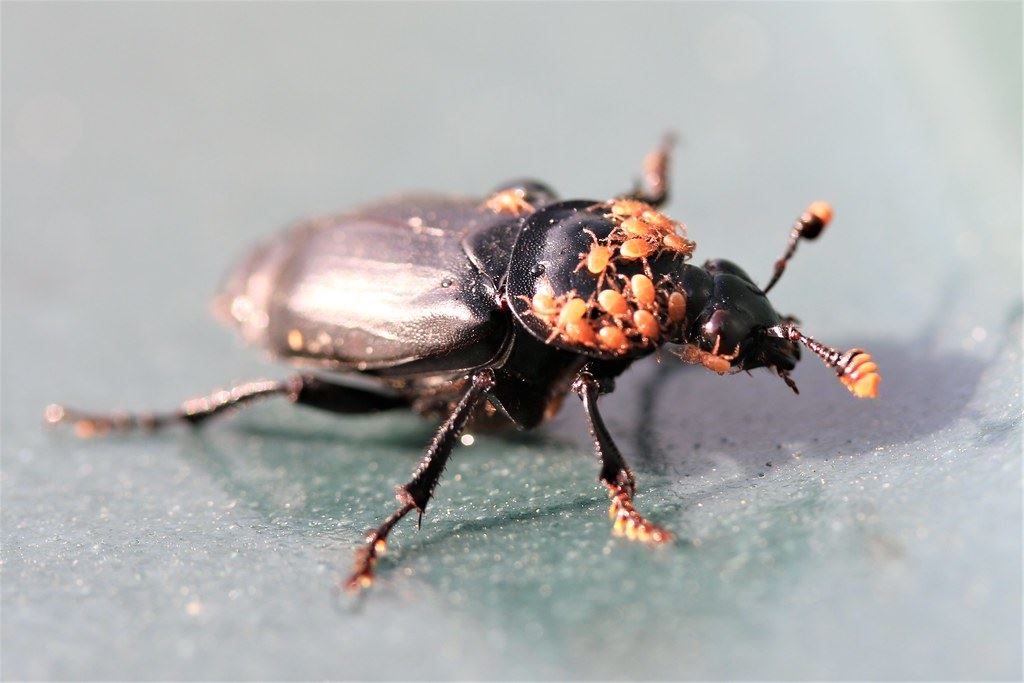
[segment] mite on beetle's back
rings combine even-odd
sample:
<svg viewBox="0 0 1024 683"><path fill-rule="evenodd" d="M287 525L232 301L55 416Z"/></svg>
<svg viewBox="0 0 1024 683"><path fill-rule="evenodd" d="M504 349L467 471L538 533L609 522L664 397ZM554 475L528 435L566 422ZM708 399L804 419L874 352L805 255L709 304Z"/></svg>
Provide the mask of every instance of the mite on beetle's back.
<svg viewBox="0 0 1024 683"><path fill-rule="evenodd" d="M793 225L785 252L764 289L733 262L713 259L698 267L688 263L696 247L684 226L658 210L667 198L668 141L645 160L646 188L607 200L559 200L547 186L534 181L510 183L483 200L425 196L403 198L301 223L256 248L229 276L214 308L247 340L287 362L310 369L283 380L253 382L185 402L177 412L89 414L52 404L44 415L49 423L71 423L81 436L185 422L193 424L258 398L282 395L296 403L344 414L406 409L444 418L410 481L395 490L400 506L366 537L346 586L355 590L369 585L391 528L412 510L422 517L460 432L470 421L533 428L556 414L570 391L580 396L601 465L599 477L610 495L614 531L631 539L659 543L671 540L672 534L641 516L634 506L635 479L607 430L597 406L599 395L613 391L615 378L637 360L665 347L684 361L724 375L765 366L797 391L790 374L803 346L819 357L856 397L875 397L879 381L876 363L864 350L837 351L803 334L793 317L779 314L766 298L802 239L817 239L831 219L833 210L823 202L812 203Z"/></svg>

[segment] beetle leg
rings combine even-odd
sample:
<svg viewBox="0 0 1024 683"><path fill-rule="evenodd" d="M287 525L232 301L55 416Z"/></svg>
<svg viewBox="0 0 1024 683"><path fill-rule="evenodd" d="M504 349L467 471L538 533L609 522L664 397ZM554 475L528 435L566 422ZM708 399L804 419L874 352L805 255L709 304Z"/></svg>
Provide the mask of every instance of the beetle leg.
<svg viewBox="0 0 1024 683"><path fill-rule="evenodd" d="M635 479L607 429L596 405L601 389L601 382L587 371L580 371L573 385L573 389L581 398L586 412L596 451L601 463L599 479L607 488L612 501L608 514L614 520L613 531L616 535L624 535L631 540L655 543L661 543L673 540L673 534L645 519L634 507Z"/></svg>
<svg viewBox="0 0 1024 683"><path fill-rule="evenodd" d="M76 435L83 438L137 430L152 431L175 424L198 425L215 416L256 401L273 396L286 396L293 402L338 413L365 413L409 406L405 398L385 395L366 390L328 382L311 375L296 375L281 381L268 380L248 382L229 389L185 401L177 411L161 413L139 413L115 412L100 414L84 412L56 404L49 405L44 412L44 418L48 424L71 424Z"/></svg>
<svg viewBox="0 0 1024 683"><path fill-rule="evenodd" d="M485 395L494 385L494 372L486 369L474 375L471 383L449 416L438 429L409 482L396 488L396 497L402 505L376 529L367 534L365 545L357 551L353 571L343 586L348 590L353 591L372 586L376 562L386 549L386 538L392 527L409 512L417 510L421 518L438 483L460 433Z"/></svg>
<svg viewBox="0 0 1024 683"><path fill-rule="evenodd" d="M661 206L668 200L668 168L671 157L671 150L675 143L677 137L672 133L667 133L659 146L645 157L643 165L643 184L638 184L627 197L644 202L656 208Z"/></svg>

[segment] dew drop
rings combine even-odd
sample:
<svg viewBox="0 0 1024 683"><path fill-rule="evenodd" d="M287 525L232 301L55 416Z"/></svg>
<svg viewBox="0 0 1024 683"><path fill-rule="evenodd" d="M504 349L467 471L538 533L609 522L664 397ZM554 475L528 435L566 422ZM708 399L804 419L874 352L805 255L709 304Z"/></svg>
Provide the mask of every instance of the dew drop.
<svg viewBox="0 0 1024 683"><path fill-rule="evenodd" d="M449 288L453 283L453 282L450 278L446 278L442 280L441 285L442 288Z"/></svg>
<svg viewBox="0 0 1024 683"><path fill-rule="evenodd" d="M537 263L532 267L530 272L532 276L537 277L541 276L545 273L546 269L545 265L542 263Z"/></svg>

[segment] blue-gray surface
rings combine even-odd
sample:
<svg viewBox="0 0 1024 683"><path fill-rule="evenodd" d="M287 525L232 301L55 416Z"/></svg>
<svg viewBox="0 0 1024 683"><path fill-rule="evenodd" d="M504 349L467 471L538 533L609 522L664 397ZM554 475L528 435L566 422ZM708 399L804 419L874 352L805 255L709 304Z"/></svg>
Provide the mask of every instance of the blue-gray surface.
<svg viewBox="0 0 1024 683"><path fill-rule="evenodd" d="M1021 676L1021 4L537 5L3 4L2 401L2 674L15 678L920 678L1017 678ZM811 199L831 199L838 215L825 240L804 246L772 299L825 341L869 348L883 368L882 398L858 403L812 359L798 368L799 398L766 373L727 378L654 360L640 364L604 403L609 422L640 476L639 505L682 538L657 552L612 539L578 405L536 434L512 438L483 435L457 453L420 532L409 522L397 529L377 587L359 606L332 597L362 531L392 508L391 487L408 475L432 427L412 416L336 419L279 405L262 406L194 433L85 442L41 429L40 409L53 399L90 407L160 407L233 380L285 374L211 322L205 305L222 272L248 243L294 218L417 187L482 194L507 177L536 173L570 196L606 197L630 185L642 155L669 127L682 133L669 213L687 222L701 258L728 255L764 278L794 215Z"/></svg>

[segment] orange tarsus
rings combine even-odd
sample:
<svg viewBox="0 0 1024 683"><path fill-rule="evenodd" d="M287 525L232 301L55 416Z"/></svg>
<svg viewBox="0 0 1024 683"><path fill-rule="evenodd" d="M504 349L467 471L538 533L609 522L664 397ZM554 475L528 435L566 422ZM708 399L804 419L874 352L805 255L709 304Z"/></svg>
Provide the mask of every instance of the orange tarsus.
<svg viewBox="0 0 1024 683"><path fill-rule="evenodd" d="M635 508L630 491L624 486L605 483L612 501L609 510L609 517L613 522L613 534L642 542L658 544L674 541L674 534L644 519Z"/></svg>

